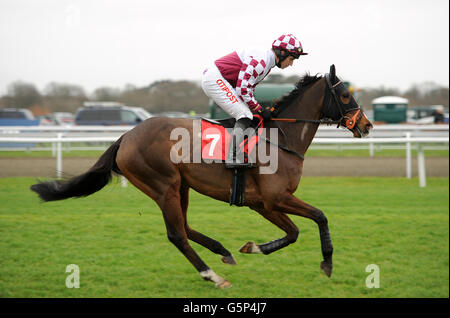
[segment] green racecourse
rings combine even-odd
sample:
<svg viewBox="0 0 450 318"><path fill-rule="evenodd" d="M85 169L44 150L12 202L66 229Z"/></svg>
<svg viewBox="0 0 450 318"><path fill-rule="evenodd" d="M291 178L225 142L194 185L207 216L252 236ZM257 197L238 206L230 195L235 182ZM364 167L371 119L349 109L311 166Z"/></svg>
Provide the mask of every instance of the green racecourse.
<svg viewBox="0 0 450 318"><path fill-rule="evenodd" d="M312 297L361 297L366 298L391 297L449 297L449 178L427 178L427 188L419 188L417 178L343 178L313 177L302 179L296 195L311 204L323 210L327 217L334 246L334 268L332 278L327 278L318 267L322 259L318 229L313 221L295 216L291 217L300 229L300 236L296 243L267 256L240 254L237 250L248 241L262 243L281 237L284 233L259 215L247 208L231 207L225 203L212 200L191 190L188 220L193 228L219 241L232 252L237 262L236 266L224 265L218 256L195 243L191 243L202 259L217 273L230 281L234 287L224 290L215 289L212 283L203 281L192 265L167 239L162 216L156 204L132 186L122 188L118 179L91 197L42 204L28 188L35 182L34 178L0 178L0 297L189 297L275 297L295 298ZM80 270L80 289L66 289L66 267L70 264L77 264ZM371 264L378 264L380 288L366 288L366 267Z"/></svg>

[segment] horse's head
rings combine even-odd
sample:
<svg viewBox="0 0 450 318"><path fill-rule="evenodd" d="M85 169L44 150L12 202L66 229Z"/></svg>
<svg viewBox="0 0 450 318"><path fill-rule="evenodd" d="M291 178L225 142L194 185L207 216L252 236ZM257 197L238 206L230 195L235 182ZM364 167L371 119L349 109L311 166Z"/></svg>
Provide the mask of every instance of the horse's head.
<svg viewBox="0 0 450 318"><path fill-rule="evenodd" d="M359 138L367 136L373 127L372 123L368 119L352 94L340 79L336 75L335 66L331 64L330 73L325 75L326 85L326 90L322 112L324 116L330 118L335 121L339 121L339 125L343 126L352 131L354 137Z"/></svg>

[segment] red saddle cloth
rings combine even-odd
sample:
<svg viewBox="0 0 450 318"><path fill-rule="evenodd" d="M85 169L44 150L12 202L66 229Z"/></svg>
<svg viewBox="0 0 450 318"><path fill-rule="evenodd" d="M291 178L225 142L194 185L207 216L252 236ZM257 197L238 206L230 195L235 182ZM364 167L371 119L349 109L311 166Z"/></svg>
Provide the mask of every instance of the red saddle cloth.
<svg viewBox="0 0 450 318"><path fill-rule="evenodd" d="M211 122L204 119L202 119L201 123L202 137L201 135L202 147L202 159L225 160L227 159L231 140L231 132L232 128L228 128L229 133L226 128L218 123ZM259 140L260 134L261 136L263 123L262 119L258 114L253 116L257 118L259 122L257 126L257 133L249 139L247 137L240 145L241 149L247 156L251 154Z"/></svg>

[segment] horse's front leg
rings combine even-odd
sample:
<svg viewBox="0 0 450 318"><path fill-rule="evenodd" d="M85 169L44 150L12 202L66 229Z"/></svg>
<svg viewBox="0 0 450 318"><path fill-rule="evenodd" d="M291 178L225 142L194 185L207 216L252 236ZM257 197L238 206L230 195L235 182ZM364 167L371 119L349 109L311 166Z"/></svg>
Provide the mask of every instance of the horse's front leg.
<svg viewBox="0 0 450 318"><path fill-rule="evenodd" d="M320 236L322 252L324 259L321 263L321 268L329 278L332 272L332 260L333 248L328 226L328 221L322 211L308 204L289 193L287 193L276 205L276 209L280 210L286 213L305 217L313 220L318 224Z"/></svg>
<svg viewBox="0 0 450 318"><path fill-rule="evenodd" d="M288 216L283 213L276 211L267 211L264 209L253 209L262 215L265 218L277 226L281 229L287 233L285 237L262 244L258 244L258 245L253 242L247 242L239 251L243 253L256 254L269 254L295 242L297 240L299 232L297 226L290 220Z"/></svg>

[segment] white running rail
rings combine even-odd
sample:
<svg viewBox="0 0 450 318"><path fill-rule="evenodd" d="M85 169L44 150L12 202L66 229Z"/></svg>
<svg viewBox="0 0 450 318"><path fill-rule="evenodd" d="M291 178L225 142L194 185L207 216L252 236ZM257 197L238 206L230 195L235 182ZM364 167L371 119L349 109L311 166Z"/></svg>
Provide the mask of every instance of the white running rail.
<svg viewBox="0 0 450 318"><path fill-rule="evenodd" d="M411 145L416 143L418 151L418 169L419 183L420 187L426 187L426 182L425 159L423 144L438 143L449 144L449 137L440 137L436 136L432 137L412 137L411 132L407 132L405 137L397 137L385 138L387 137L376 138L372 137L359 139L355 138L313 138L313 144L395 144L402 143L406 144L406 177L411 179ZM56 144L56 163L57 177L61 178L63 169L62 152L62 147L63 143L80 142L115 142L120 136L87 136L75 137L69 136L62 132L58 132L55 137L40 137L18 136L14 134L0 135L0 142L5 143L52 143Z"/></svg>

